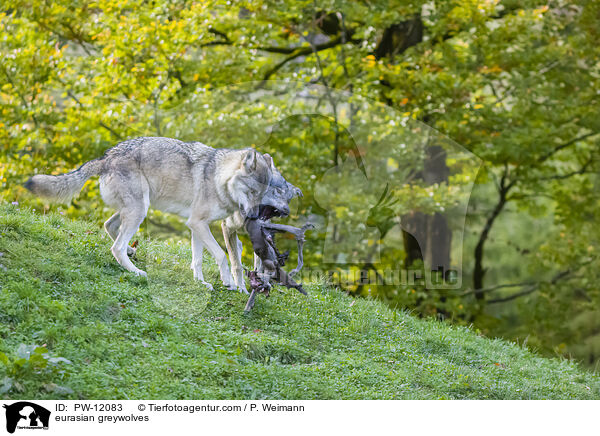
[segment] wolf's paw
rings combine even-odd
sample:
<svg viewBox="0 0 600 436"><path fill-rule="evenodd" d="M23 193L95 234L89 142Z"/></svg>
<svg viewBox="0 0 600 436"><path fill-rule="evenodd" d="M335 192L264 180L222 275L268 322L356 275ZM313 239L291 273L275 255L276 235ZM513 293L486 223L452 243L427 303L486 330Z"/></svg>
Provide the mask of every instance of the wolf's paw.
<svg viewBox="0 0 600 436"><path fill-rule="evenodd" d="M237 285L233 284L228 284L230 285L226 285L226 288L230 291L239 291L243 293L247 293L248 292L244 290L246 289L240 289Z"/></svg>
<svg viewBox="0 0 600 436"><path fill-rule="evenodd" d="M136 276L144 277L147 278L147 273L145 271L141 270L136 270L138 271L133 271Z"/></svg>
<svg viewBox="0 0 600 436"><path fill-rule="evenodd" d="M225 274L221 276L221 281L224 287L228 289L229 290L237 290L237 286L231 275L232 274Z"/></svg>
<svg viewBox="0 0 600 436"><path fill-rule="evenodd" d="M208 282L201 280L200 283L206 287L209 291L213 291L213 285Z"/></svg>

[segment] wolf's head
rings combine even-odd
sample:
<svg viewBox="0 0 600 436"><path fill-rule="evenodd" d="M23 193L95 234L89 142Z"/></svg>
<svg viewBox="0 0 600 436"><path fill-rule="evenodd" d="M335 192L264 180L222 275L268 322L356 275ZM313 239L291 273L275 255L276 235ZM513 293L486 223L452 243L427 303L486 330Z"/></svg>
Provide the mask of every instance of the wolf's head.
<svg viewBox="0 0 600 436"><path fill-rule="evenodd" d="M262 154L253 149L245 150L241 157L240 166L228 182L229 194L239 207L240 212L245 217L258 215L258 207L262 198L267 190L272 177L272 169L273 165L271 156L267 154Z"/></svg>
<svg viewBox="0 0 600 436"><path fill-rule="evenodd" d="M290 214L289 203L294 197L303 195L301 190L287 181L281 174L276 167L272 164L271 170L272 176L270 183L260 203L259 210L259 218L266 220L275 217L284 217Z"/></svg>

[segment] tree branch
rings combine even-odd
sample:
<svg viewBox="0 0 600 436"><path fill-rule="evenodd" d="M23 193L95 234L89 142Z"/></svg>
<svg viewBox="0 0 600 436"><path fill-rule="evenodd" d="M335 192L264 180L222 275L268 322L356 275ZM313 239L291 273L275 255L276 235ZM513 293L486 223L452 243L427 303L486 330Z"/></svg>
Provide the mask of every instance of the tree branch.
<svg viewBox="0 0 600 436"><path fill-rule="evenodd" d="M260 51L263 51L271 53L285 54L289 54L294 53L297 49L298 51L298 47L257 47L256 49Z"/></svg>
<svg viewBox="0 0 600 436"><path fill-rule="evenodd" d="M561 150L589 137L594 136L600 133L600 132L591 132L586 134L585 134L572 139L562 144L557 146L549 152L541 156L537 161L540 163L544 162Z"/></svg>
<svg viewBox="0 0 600 436"><path fill-rule="evenodd" d="M475 249L475 264L473 274L474 293L477 300L484 300L484 293L480 291L483 289L483 279L486 271L484 270L483 265L484 246L487 240L493 224L504 208L507 202L508 193L515 184L515 180L508 182L508 175L509 171L507 163L505 166L504 172L500 181L499 190L499 198L497 203L491 214L488 218L481 233Z"/></svg>
<svg viewBox="0 0 600 436"><path fill-rule="evenodd" d="M341 36L324 43L316 45L312 45L296 48L294 50L290 55L278 63L266 72L263 77L263 82L267 81L269 78L285 65L289 62L299 57L304 56L334 47L342 43L343 39Z"/></svg>
<svg viewBox="0 0 600 436"><path fill-rule="evenodd" d="M536 291L543 282L539 282L531 285L522 291L513 294L506 297L502 297L494 299L488 301L488 304L493 304L505 302L513 300L520 297L528 295ZM550 280L549 284L555 284L561 279L570 275L574 272L571 268L561 272L556 275ZM590 262L586 262L585 264L579 266L578 268L585 265Z"/></svg>
<svg viewBox="0 0 600 436"><path fill-rule="evenodd" d="M205 47L223 45L233 45L233 43L228 41L209 41L209 42L201 44L200 47Z"/></svg>
<svg viewBox="0 0 600 436"><path fill-rule="evenodd" d="M487 302L490 304L500 303L510 301L515 299L532 293L536 291L543 282L538 282L532 284L522 291L516 293L511 295L490 300ZM553 285L564 278L568 277L581 268L591 263L597 259L593 258L573 268L570 268L564 271L558 273L547 283Z"/></svg>
<svg viewBox="0 0 600 436"><path fill-rule="evenodd" d="M211 27L209 30L209 32L221 37L227 42L231 42L231 41L228 36L228 35L223 32L219 31L216 29Z"/></svg>
<svg viewBox="0 0 600 436"><path fill-rule="evenodd" d="M498 303L507 302L523 296L525 296L534 292L538 289L539 285L539 283L535 283L537 284L532 285L526 289L520 292L511 295L507 297L503 297L494 299L488 301L488 304L494 304Z"/></svg>
<svg viewBox="0 0 600 436"><path fill-rule="evenodd" d="M480 289L469 289L463 292L460 296L467 296L473 294L477 292L482 293L490 292L498 289L507 288L517 287L530 286L536 284L536 282L527 282L516 283L506 284L502 284L488 287Z"/></svg>
<svg viewBox="0 0 600 436"><path fill-rule="evenodd" d="M591 156L582 166L582 167L578 170L563 174L539 178L535 180L563 180L571 177L577 175L582 175L588 173L593 173L593 171L586 171L593 161Z"/></svg>
<svg viewBox="0 0 600 436"><path fill-rule="evenodd" d="M209 28L209 32L213 34L222 38L224 39L221 41L217 40L204 43L200 44L200 47L204 47L222 45L233 45L233 43L225 33L220 31L213 28Z"/></svg>
<svg viewBox="0 0 600 436"><path fill-rule="evenodd" d="M72 36L68 36L50 27L40 20L34 21L43 29L44 29L58 37L76 44L83 49L88 56L93 56L93 53L89 50L88 45L95 51L97 51L97 47L83 38L80 32L76 32L73 28L69 23L62 23L63 26L68 29Z"/></svg>

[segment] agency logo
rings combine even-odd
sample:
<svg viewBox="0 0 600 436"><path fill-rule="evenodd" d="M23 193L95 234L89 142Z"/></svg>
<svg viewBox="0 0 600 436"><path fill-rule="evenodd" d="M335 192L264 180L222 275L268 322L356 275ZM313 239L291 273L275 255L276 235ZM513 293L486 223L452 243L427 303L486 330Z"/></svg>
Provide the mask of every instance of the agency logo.
<svg viewBox="0 0 600 436"><path fill-rule="evenodd" d="M51 412L43 407L31 402L20 401L9 405L2 405L6 410L6 428L9 433L14 433L16 429L48 429Z"/></svg>

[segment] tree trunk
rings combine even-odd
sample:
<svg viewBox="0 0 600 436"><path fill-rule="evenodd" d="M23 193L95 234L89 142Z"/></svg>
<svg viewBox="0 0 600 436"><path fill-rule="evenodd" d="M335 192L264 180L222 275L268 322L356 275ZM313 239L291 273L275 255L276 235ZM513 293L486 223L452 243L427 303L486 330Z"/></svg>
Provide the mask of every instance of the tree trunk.
<svg viewBox="0 0 600 436"><path fill-rule="evenodd" d="M486 272L483 266L484 247L492 227L495 221L506 205L508 192L514 185L514 181L507 184L507 172L505 171L500 184L498 201L491 214L488 218L480 235L475 249L474 256L475 258L473 276L473 287L475 291L475 296L478 301L482 301L485 297L483 292L479 292L484 286L483 280Z"/></svg>
<svg viewBox="0 0 600 436"><path fill-rule="evenodd" d="M394 57L409 48L423 41L423 24L420 15L417 15L411 19L391 25L385 29L383 34L375 50L374 56L378 59L386 57L393 61Z"/></svg>
<svg viewBox="0 0 600 436"><path fill-rule="evenodd" d="M419 212L415 212L402 218L404 245L406 254L405 267L410 267L415 261L420 260L429 266L432 271L440 271L445 279L450 268L451 231L443 214L426 215ZM426 184L430 185L448 181L449 169L446 163L446 152L443 147L436 145L426 147L426 155L423 172L419 176Z"/></svg>

